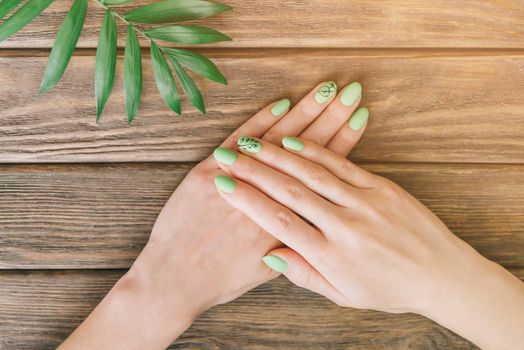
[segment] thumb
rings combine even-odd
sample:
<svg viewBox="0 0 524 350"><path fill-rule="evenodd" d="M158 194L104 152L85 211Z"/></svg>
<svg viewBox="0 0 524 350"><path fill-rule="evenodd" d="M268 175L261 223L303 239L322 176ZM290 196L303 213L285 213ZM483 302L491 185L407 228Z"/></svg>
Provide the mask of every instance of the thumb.
<svg viewBox="0 0 524 350"><path fill-rule="evenodd" d="M298 286L322 295L341 306L349 306L344 296L323 276L300 255L295 251L289 248L280 248L270 251L263 259L264 263L270 268L275 271L283 274L293 283Z"/></svg>

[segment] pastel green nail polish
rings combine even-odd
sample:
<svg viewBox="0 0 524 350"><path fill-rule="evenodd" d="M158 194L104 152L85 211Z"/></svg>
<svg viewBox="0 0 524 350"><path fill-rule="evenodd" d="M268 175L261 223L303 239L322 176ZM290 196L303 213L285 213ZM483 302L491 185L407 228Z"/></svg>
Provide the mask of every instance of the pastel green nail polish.
<svg viewBox="0 0 524 350"><path fill-rule="evenodd" d="M218 175L220 176L216 176L214 180L215 182L216 187L221 191L229 194L233 192L236 186L236 181L231 178L231 177L223 175Z"/></svg>
<svg viewBox="0 0 524 350"><path fill-rule="evenodd" d="M322 104L323 104L328 101L331 97L335 95L337 91L337 86L335 82L331 81L329 81L319 88L315 94L315 99L317 103Z"/></svg>
<svg viewBox="0 0 524 350"><path fill-rule="evenodd" d="M238 156L239 155L235 152L227 148L218 148L213 152L214 157L219 163L224 164L229 166L234 164Z"/></svg>
<svg viewBox="0 0 524 350"><path fill-rule="evenodd" d="M286 261L285 261L279 257L274 255L263 256L263 262L269 267L273 270L280 273L284 273L288 270L288 265Z"/></svg>
<svg viewBox="0 0 524 350"><path fill-rule="evenodd" d="M271 114L272 112L273 116L278 117L282 116L284 113L288 111L291 103L289 99L283 99L278 102L271 108Z"/></svg>
<svg viewBox="0 0 524 350"><path fill-rule="evenodd" d="M237 144L239 148L245 151L250 153L255 154L259 153L262 149L263 146L261 142L253 138L247 136L243 136L238 139Z"/></svg>
<svg viewBox="0 0 524 350"><path fill-rule="evenodd" d="M349 127L354 130L357 131L364 127L367 121L369 116L369 112L367 108L363 107L357 110L352 116L349 121Z"/></svg>
<svg viewBox="0 0 524 350"><path fill-rule="evenodd" d="M362 90L362 88L361 84L357 82L353 82L344 89L340 97L340 100L342 104L346 106L350 106L354 104L357 100L361 94Z"/></svg>
<svg viewBox="0 0 524 350"><path fill-rule="evenodd" d="M294 137L286 136L282 138L282 144L284 147L292 150L298 152L302 151L304 148L304 143L300 140Z"/></svg>

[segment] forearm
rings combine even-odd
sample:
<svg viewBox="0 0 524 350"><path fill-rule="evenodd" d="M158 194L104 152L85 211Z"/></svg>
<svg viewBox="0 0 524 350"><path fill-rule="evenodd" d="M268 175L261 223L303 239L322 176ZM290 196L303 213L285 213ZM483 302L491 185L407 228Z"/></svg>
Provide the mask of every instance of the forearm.
<svg viewBox="0 0 524 350"><path fill-rule="evenodd" d="M492 350L516 349L520 347L524 338L524 284L516 277L499 265L481 257L466 269L467 275L463 281L451 281L448 287L443 288L441 293L434 302L434 307L428 312L427 316L486 350Z"/></svg>
<svg viewBox="0 0 524 350"><path fill-rule="evenodd" d="M173 291L171 300L167 302L160 300L146 280L150 277L142 276L144 272L134 266L127 274L120 279L102 301L89 316L59 348L63 350L68 349L164 349L190 326L198 312L191 309L188 302L184 300Z"/></svg>

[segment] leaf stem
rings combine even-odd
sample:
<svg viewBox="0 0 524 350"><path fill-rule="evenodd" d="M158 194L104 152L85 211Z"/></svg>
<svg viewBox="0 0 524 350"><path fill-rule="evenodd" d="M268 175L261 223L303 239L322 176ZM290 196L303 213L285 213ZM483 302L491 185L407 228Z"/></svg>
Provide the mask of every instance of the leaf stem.
<svg viewBox="0 0 524 350"><path fill-rule="evenodd" d="M106 10L110 11L117 17L124 22L129 26L133 27L134 30L152 43L157 44L155 40L154 40L150 37L143 31L138 28L127 20L121 15L113 9L108 6L99 0L95 0L96 3L100 6ZM162 50L163 51L162 47L158 45Z"/></svg>

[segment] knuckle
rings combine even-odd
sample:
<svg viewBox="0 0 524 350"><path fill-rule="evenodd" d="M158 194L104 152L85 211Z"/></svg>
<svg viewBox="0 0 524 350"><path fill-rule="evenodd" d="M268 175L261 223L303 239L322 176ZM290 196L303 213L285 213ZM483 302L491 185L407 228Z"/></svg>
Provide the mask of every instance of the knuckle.
<svg viewBox="0 0 524 350"><path fill-rule="evenodd" d="M324 111L323 116L324 120L328 123L338 123L340 120L340 114L332 108L332 105L331 105Z"/></svg>
<svg viewBox="0 0 524 350"><path fill-rule="evenodd" d="M347 176L351 176L355 171L355 167L356 167L352 162L348 160L344 160L343 162L342 160L340 167L343 174Z"/></svg>
<svg viewBox="0 0 524 350"><path fill-rule="evenodd" d="M283 191L285 198L290 201L297 201L301 200L304 196L305 192L304 187L298 183L294 181L288 181L284 186Z"/></svg>
<svg viewBox="0 0 524 350"><path fill-rule="evenodd" d="M280 210L275 213L274 219L275 217L275 224L278 230L282 232L288 232L290 229L292 225L293 219L292 215L289 211L285 210Z"/></svg>
<svg viewBox="0 0 524 350"><path fill-rule="evenodd" d="M386 195L386 196L398 199L398 198L402 198L404 194L404 190L402 188L392 181L388 179L384 178L383 184L382 185L382 189Z"/></svg>
<svg viewBox="0 0 524 350"><path fill-rule="evenodd" d="M303 288L307 289L311 289L312 285L312 281L311 274L307 269L303 268L299 269L297 269L294 276L295 284L300 287Z"/></svg>
<svg viewBox="0 0 524 350"><path fill-rule="evenodd" d="M311 181L315 183L319 183L323 181L327 176L327 170L321 166L315 164L311 164L306 167L305 172L307 178Z"/></svg>
<svg viewBox="0 0 524 350"><path fill-rule="evenodd" d="M279 144L280 142L281 135L278 131L274 130L270 130L263 136L263 140L265 140L273 144Z"/></svg>

